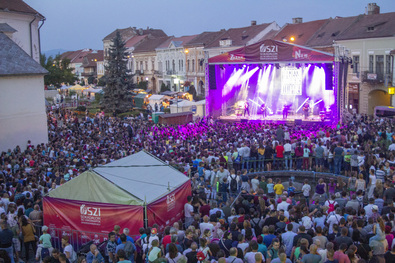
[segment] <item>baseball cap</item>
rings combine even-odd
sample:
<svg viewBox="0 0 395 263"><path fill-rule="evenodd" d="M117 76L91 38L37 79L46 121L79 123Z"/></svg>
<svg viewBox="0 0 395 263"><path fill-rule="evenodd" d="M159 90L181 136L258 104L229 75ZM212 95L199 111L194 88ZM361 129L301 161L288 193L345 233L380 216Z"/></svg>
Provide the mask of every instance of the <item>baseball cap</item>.
<svg viewBox="0 0 395 263"><path fill-rule="evenodd" d="M378 211L378 206L377 205L373 205L372 208L372 210L374 210Z"/></svg>

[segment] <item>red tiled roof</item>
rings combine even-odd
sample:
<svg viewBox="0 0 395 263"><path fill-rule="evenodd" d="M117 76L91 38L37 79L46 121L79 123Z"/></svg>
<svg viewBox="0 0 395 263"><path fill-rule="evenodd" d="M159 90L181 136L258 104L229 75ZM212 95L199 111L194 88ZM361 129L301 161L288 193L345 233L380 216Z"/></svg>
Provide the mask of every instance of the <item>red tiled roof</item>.
<svg viewBox="0 0 395 263"><path fill-rule="evenodd" d="M306 43L306 46L316 47L323 46L331 46L334 40L338 37L352 25L357 18L357 15L352 17L344 17L346 18L339 17L334 19L330 18L325 25L324 25L318 30L314 33Z"/></svg>
<svg viewBox="0 0 395 263"><path fill-rule="evenodd" d="M21 13L30 14L34 15L38 14L41 18L42 19L45 17L42 15L23 1L21 0L0 0L0 10L5 12L7 11Z"/></svg>
<svg viewBox="0 0 395 263"><path fill-rule="evenodd" d="M90 49L83 49L85 50L70 51L66 52L60 55L62 59L68 58L66 59L70 59L70 63L82 63L83 61L84 56L85 56L93 51Z"/></svg>
<svg viewBox="0 0 395 263"><path fill-rule="evenodd" d="M162 37L158 38L148 37L136 45L134 50L133 53L146 52L155 51L155 49L165 42L172 38L165 36L167 37Z"/></svg>
<svg viewBox="0 0 395 263"><path fill-rule="evenodd" d="M141 41L147 37L148 37L147 35L144 35L140 36L135 36L131 37L127 42L126 40L125 47L128 48L132 47L134 46L141 42Z"/></svg>
<svg viewBox="0 0 395 263"><path fill-rule="evenodd" d="M169 47L171 43L174 43L176 47L182 47L186 45L192 40L199 35L191 35L191 36L173 37L166 41L157 48L161 49L165 49Z"/></svg>
<svg viewBox="0 0 395 263"><path fill-rule="evenodd" d="M84 56L83 61L83 67L96 67L98 61L103 61L104 59L104 55L103 50L96 50Z"/></svg>
<svg viewBox="0 0 395 263"><path fill-rule="evenodd" d="M205 46L211 43L217 38L222 35L225 34L226 31L224 30L220 30L222 31L212 32L204 32L198 35L193 39L186 44L186 46Z"/></svg>
<svg viewBox="0 0 395 263"><path fill-rule="evenodd" d="M286 41L294 44L302 45L306 45L307 42L315 32L321 28L324 24L328 22L328 19L325 19L321 20L317 20L303 23L291 24L286 24L276 35L273 39L275 40L282 41L286 38ZM291 36L292 37L296 38L295 39L294 41L290 41Z"/></svg>
<svg viewBox="0 0 395 263"><path fill-rule="evenodd" d="M206 47L210 48L211 47L219 47L220 45L220 41L223 40L232 40L232 46L243 46L247 44L247 43L270 25L273 23L263 23L265 24L254 25L246 27L238 28L234 28L228 29L225 33L220 35L216 38L208 45Z"/></svg>
<svg viewBox="0 0 395 263"><path fill-rule="evenodd" d="M116 31L118 30L120 33L124 41L128 41L131 37L138 35L150 35L154 37L163 37L168 36L160 29L155 29L151 28L145 29L140 29L129 27L127 28L114 30L114 31L105 37L104 37L103 41L108 40L112 40L116 35Z"/></svg>
<svg viewBox="0 0 395 263"><path fill-rule="evenodd" d="M337 37L337 40L358 39L370 38L391 37L395 36L395 11L390 13L377 14L369 15L361 15L357 17L357 18L351 26Z"/></svg>

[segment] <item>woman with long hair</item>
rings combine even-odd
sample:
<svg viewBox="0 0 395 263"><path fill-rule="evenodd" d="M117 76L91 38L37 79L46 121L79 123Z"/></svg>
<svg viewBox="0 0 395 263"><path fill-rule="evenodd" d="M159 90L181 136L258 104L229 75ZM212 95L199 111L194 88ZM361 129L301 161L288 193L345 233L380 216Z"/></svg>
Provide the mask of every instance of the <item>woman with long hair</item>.
<svg viewBox="0 0 395 263"><path fill-rule="evenodd" d="M26 261L24 262L29 262L29 254L30 245L33 249L33 253L35 256L37 247L35 237L35 230L33 226L28 222L25 216L21 216L20 219L20 224L23 237L23 240L25 248L25 257Z"/></svg>
<svg viewBox="0 0 395 263"><path fill-rule="evenodd" d="M219 242L219 246L225 253L228 258L230 254L230 250L232 247L232 242L233 244L232 237L232 233L229 231L225 231L225 232Z"/></svg>
<svg viewBox="0 0 395 263"><path fill-rule="evenodd" d="M384 220L380 217L377 218L377 222L374 226L373 224L373 232L375 235L369 239L369 242L376 240L377 241L381 241L385 240L385 227Z"/></svg>
<svg viewBox="0 0 395 263"><path fill-rule="evenodd" d="M383 195L384 189L383 184L381 179L377 179L375 189L374 187L373 196L377 195L376 194L380 197L384 196Z"/></svg>
<svg viewBox="0 0 395 263"><path fill-rule="evenodd" d="M373 198L373 195L376 184L377 178L375 174L375 170L374 169L370 169L369 172L369 185L368 183L369 187L368 198Z"/></svg>
<svg viewBox="0 0 395 263"><path fill-rule="evenodd" d="M169 245L168 252L165 257L166 257L169 263L177 263L179 259L183 258L183 255L178 251L177 247L174 243L170 243Z"/></svg>

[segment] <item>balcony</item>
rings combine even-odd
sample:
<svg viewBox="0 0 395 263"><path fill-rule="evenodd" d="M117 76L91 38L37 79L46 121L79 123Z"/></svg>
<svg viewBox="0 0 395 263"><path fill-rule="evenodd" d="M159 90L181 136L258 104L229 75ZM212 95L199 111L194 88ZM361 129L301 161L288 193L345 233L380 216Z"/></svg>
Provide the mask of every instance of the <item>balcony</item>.
<svg viewBox="0 0 395 263"><path fill-rule="evenodd" d="M154 70L153 73L155 75L162 75L162 71L156 70Z"/></svg>
<svg viewBox="0 0 395 263"><path fill-rule="evenodd" d="M384 75L382 74L378 74L367 71L364 71L362 74L362 81L365 82L373 84L382 83L384 82Z"/></svg>
<svg viewBox="0 0 395 263"><path fill-rule="evenodd" d="M136 75L144 75L144 70L136 70L135 73L136 71Z"/></svg>
<svg viewBox="0 0 395 263"><path fill-rule="evenodd" d="M174 70L167 70L166 73L168 75L175 75L178 73Z"/></svg>
<svg viewBox="0 0 395 263"><path fill-rule="evenodd" d="M82 71L81 76L85 77L96 76L97 74L97 72L83 72Z"/></svg>

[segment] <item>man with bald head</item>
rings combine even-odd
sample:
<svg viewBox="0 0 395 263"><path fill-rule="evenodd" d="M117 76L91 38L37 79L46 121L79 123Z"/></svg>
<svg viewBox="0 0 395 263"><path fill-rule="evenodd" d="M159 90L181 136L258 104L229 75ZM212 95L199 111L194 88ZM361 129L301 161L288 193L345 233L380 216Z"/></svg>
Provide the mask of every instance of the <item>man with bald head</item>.
<svg viewBox="0 0 395 263"><path fill-rule="evenodd" d="M90 247L90 251L88 252L86 257L87 263L92 263L95 259L97 262L98 263L104 263L104 259L100 252L98 250L96 245L94 244L93 243Z"/></svg>
<svg viewBox="0 0 395 263"><path fill-rule="evenodd" d="M237 257L237 248L233 247L231 249L230 247L229 253L230 255L227 259L226 257L226 262L229 263L243 263L243 260Z"/></svg>

